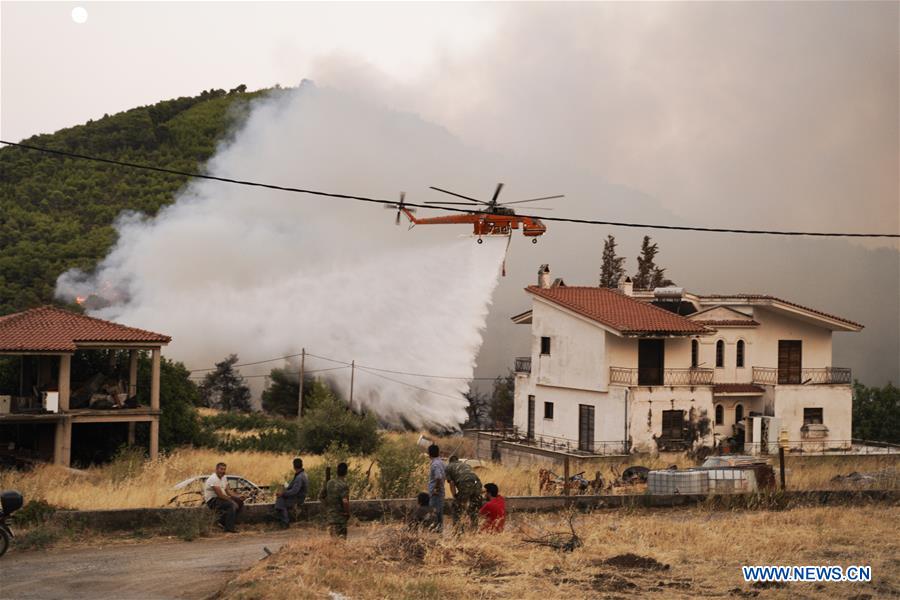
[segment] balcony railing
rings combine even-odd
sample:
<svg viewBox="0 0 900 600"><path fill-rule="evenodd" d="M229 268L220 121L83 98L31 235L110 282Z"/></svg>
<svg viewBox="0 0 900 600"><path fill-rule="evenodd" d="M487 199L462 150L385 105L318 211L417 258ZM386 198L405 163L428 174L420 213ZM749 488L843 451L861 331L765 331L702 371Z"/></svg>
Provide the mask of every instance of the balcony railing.
<svg viewBox="0 0 900 600"><path fill-rule="evenodd" d="M698 368L674 369L644 368L632 368L610 367L610 384L632 386L689 386L712 385L714 369Z"/></svg>
<svg viewBox="0 0 900 600"><path fill-rule="evenodd" d="M519 357L515 359L515 373L531 373L531 357Z"/></svg>
<svg viewBox="0 0 900 600"><path fill-rule="evenodd" d="M851 369L847 368L835 367L793 369L781 369L765 367L753 367L752 372L753 383L765 385L792 384L850 384L852 380L851 375Z"/></svg>

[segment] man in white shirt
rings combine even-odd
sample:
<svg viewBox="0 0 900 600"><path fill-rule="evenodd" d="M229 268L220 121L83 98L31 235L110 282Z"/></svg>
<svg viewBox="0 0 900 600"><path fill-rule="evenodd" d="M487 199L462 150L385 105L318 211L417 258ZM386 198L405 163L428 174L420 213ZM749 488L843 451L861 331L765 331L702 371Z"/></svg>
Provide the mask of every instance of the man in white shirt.
<svg viewBox="0 0 900 600"><path fill-rule="evenodd" d="M219 522L227 532L236 533L235 524L236 517L243 505L244 498L228 488L225 463L218 463L214 473L206 479L203 490L204 503L211 509L216 511L219 515Z"/></svg>

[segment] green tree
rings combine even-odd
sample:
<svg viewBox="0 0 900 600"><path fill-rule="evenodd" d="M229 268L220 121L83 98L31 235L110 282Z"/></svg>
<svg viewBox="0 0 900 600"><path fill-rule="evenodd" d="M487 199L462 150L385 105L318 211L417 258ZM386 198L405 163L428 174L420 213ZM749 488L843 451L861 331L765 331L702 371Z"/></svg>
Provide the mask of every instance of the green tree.
<svg viewBox="0 0 900 600"><path fill-rule="evenodd" d="M644 236L642 243L640 254L637 259L638 269L633 279L633 285L634 289L652 289L658 287L664 287L674 285L674 282L664 276L666 269L656 265L655 260L659 250L657 243L651 243L651 238L648 236Z"/></svg>
<svg viewBox="0 0 900 600"><path fill-rule="evenodd" d="M198 414L195 407L199 400L198 388L190 379L190 373L183 363L172 361L162 356L160 374L160 448L168 450L185 444L200 444L202 440ZM149 397L151 370L151 360L144 352L139 361L138 380L138 400L143 404L149 404Z"/></svg>
<svg viewBox="0 0 900 600"><path fill-rule="evenodd" d="M892 443L900 443L900 389L889 382L883 387L868 387L855 380L853 387L853 406L852 410L853 428L853 438Z"/></svg>
<svg viewBox="0 0 900 600"><path fill-rule="evenodd" d="M299 377L298 369L293 366L272 369L270 373L271 386L263 392L261 397L263 409L268 412L286 417L297 417L299 387L298 383ZM313 393L316 388L315 380L310 376L305 376L304 381L304 412L311 408L310 403Z"/></svg>
<svg viewBox="0 0 900 600"><path fill-rule="evenodd" d="M607 288L614 288L618 286L619 281L625 274L624 264L625 258L616 256L616 242L614 236L608 235L604 245L600 277L600 286Z"/></svg>
<svg viewBox="0 0 900 600"><path fill-rule="evenodd" d="M494 426L511 427L513 424L515 378L514 373L510 372L506 377L497 377L494 382L490 403L490 416Z"/></svg>
<svg viewBox="0 0 900 600"><path fill-rule="evenodd" d="M245 384L242 376L233 367L238 361L237 354L232 354L222 361L215 364L215 370L205 376L204 380L199 389L200 401L203 406L228 411L239 411L248 412L252 409L250 403L251 395L249 387Z"/></svg>
<svg viewBox="0 0 900 600"><path fill-rule="evenodd" d="M359 454L368 454L374 451L380 442L378 423L372 415L354 413L327 385L315 385L312 391L310 401L310 410L304 414L299 423L299 438L301 446L306 452L321 453L335 443L347 448L349 452Z"/></svg>

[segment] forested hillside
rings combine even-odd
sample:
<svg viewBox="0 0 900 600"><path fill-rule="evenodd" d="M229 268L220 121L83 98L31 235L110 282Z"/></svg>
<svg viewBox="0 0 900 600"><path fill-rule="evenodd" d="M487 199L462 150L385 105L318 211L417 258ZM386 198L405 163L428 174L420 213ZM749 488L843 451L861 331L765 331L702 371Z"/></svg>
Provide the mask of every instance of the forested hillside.
<svg viewBox="0 0 900 600"><path fill-rule="evenodd" d="M133 210L152 215L172 200L187 178L75 159L70 159L14 147L3 147L0 154L0 315L52 302L56 277L70 268L90 269L105 256L116 238L112 224L122 211ZM208 90L195 97L182 97L112 115L71 128L22 140L25 144L185 171L199 171L215 150L216 145L245 112L250 99L267 91L246 92L243 84L230 91Z"/></svg>

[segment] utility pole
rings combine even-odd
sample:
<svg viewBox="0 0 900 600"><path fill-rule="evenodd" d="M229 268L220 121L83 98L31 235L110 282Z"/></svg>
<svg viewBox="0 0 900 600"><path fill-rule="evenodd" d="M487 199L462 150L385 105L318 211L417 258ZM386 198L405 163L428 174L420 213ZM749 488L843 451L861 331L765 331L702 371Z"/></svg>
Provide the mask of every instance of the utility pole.
<svg viewBox="0 0 900 600"><path fill-rule="evenodd" d="M351 363L351 374L350 385L349 404L352 408L353 404L354 383L355 371L355 359Z"/></svg>
<svg viewBox="0 0 900 600"><path fill-rule="evenodd" d="M299 373L298 415L298 421L303 415L303 394L305 371L305 348L302 348L301 353L301 357Z"/></svg>

